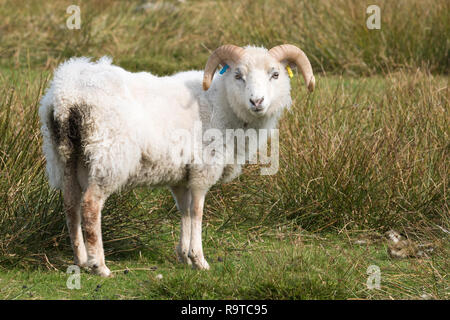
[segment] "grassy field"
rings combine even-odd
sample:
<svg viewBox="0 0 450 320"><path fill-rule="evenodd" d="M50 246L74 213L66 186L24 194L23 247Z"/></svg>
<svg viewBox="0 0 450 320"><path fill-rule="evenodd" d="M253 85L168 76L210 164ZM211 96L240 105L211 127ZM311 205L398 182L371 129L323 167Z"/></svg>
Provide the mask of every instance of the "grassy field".
<svg viewBox="0 0 450 320"><path fill-rule="evenodd" d="M414 299L449 299L449 182L450 164L448 63L449 59L450 10L448 1L313 1L174 1L156 2L153 10L140 10L138 1L103 1L73 2L81 7L81 30L68 30L66 25L68 1L0 1L0 299ZM50 189L45 176L37 112L39 101L57 64L72 56L111 56L116 64L133 71L145 70L160 75L188 69L202 69L211 50L224 43L263 45L268 48L283 43L295 43L307 53L317 76L317 88L313 94L306 94L301 76L292 79L294 105L280 123L280 170L275 176L261 177L257 166L248 166L243 175L231 183L214 187L207 196L203 232L205 254L212 267L209 272L199 272L177 263L174 250L179 234L179 215L167 190L133 189L112 196L105 205L103 221L106 261L116 277L102 280L83 271L80 290L68 290L66 270L72 258L60 193ZM429 257L395 260L388 255L384 232L392 228L420 244L431 243L435 251ZM381 7L381 30L367 30L365 9L371 3ZM381 289L367 289L367 267L377 265L381 272Z"/></svg>

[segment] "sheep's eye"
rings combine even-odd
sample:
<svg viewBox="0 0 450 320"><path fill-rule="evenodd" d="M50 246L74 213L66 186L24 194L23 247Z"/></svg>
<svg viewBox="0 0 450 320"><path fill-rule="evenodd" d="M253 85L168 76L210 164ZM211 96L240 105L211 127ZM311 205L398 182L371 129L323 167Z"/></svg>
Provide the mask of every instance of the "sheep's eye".
<svg viewBox="0 0 450 320"><path fill-rule="evenodd" d="M271 78L276 79L278 79L279 75L279 74L280 73L277 72L273 73Z"/></svg>
<svg viewBox="0 0 450 320"><path fill-rule="evenodd" d="M236 73L235 75L235 79L240 80L242 80L242 75L240 73Z"/></svg>

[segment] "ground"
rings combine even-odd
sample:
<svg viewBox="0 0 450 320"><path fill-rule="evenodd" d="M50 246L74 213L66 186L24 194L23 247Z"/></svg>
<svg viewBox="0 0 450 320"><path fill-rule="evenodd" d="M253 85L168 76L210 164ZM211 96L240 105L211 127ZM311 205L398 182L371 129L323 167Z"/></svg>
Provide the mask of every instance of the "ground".
<svg viewBox="0 0 450 320"><path fill-rule="evenodd" d="M173 248L175 241L170 232L162 234L167 243L157 242L161 245L106 259L115 277L106 279L82 271L80 277L81 289L68 289L67 284L70 274L65 273L70 262L67 255L47 262L37 269L12 268L0 272L0 296L5 299L448 299L447 260L440 255L427 259L415 259L393 260L388 256L385 241L373 242L368 238L366 244L356 244L354 239L361 239L357 234L353 240L346 235L319 236L299 231L290 231L281 228L273 230L255 230L246 232L243 227L223 233L215 231L214 225L209 225L205 232L206 256L211 266L211 271L198 271L177 262ZM368 268L373 265L380 267L380 288L371 288L366 285L369 277Z"/></svg>

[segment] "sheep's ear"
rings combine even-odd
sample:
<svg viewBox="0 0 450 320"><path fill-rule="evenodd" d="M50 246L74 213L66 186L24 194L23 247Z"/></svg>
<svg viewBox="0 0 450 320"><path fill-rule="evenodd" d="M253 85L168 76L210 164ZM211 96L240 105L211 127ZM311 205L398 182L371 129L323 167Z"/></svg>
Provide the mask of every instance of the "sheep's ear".
<svg viewBox="0 0 450 320"><path fill-rule="evenodd" d="M246 51L243 48L232 45L223 45L215 50L209 57L204 70L203 85L203 90L208 90L210 86L217 68L219 64L227 63L232 61L235 62L239 61Z"/></svg>
<svg viewBox="0 0 450 320"><path fill-rule="evenodd" d="M289 62L286 60L282 61L279 63L282 65L282 69L286 70L286 71L291 79L293 77L295 76L294 71L297 70L297 66L296 64L292 62Z"/></svg>
<svg viewBox="0 0 450 320"><path fill-rule="evenodd" d="M297 70L297 65L294 63L290 63L288 64L292 70Z"/></svg>
<svg viewBox="0 0 450 320"><path fill-rule="evenodd" d="M307 87L310 92L314 91L315 84L315 80L310 62L306 55L302 50L295 46L289 44L285 44L274 47L268 51L277 61L283 61L287 60L291 63L294 62L302 73Z"/></svg>
<svg viewBox="0 0 450 320"><path fill-rule="evenodd" d="M226 73L224 72L229 72L231 69L231 63L223 63L219 64L217 69L215 70L223 73L220 74ZM225 67L225 71L224 69Z"/></svg>
<svg viewBox="0 0 450 320"><path fill-rule="evenodd" d="M287 60L282 60L284 61L280 61L280 64L284 67L282 68L286 68L289 65L292 70L297 69L297 64L296 66L295 62L290 62Z"/></svg>

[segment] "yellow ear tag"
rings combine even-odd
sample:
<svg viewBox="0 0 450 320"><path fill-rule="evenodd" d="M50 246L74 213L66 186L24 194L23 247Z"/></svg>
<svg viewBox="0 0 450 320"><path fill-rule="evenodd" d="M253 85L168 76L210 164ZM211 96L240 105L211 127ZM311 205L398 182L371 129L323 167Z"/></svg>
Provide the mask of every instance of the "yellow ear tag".
<svg viewBox="0 0 450 320"><path fill-rule="evenodd" d="M288 64L286 67L286 69L290 78L292 78L294 76L292 70Z"/></svg>

